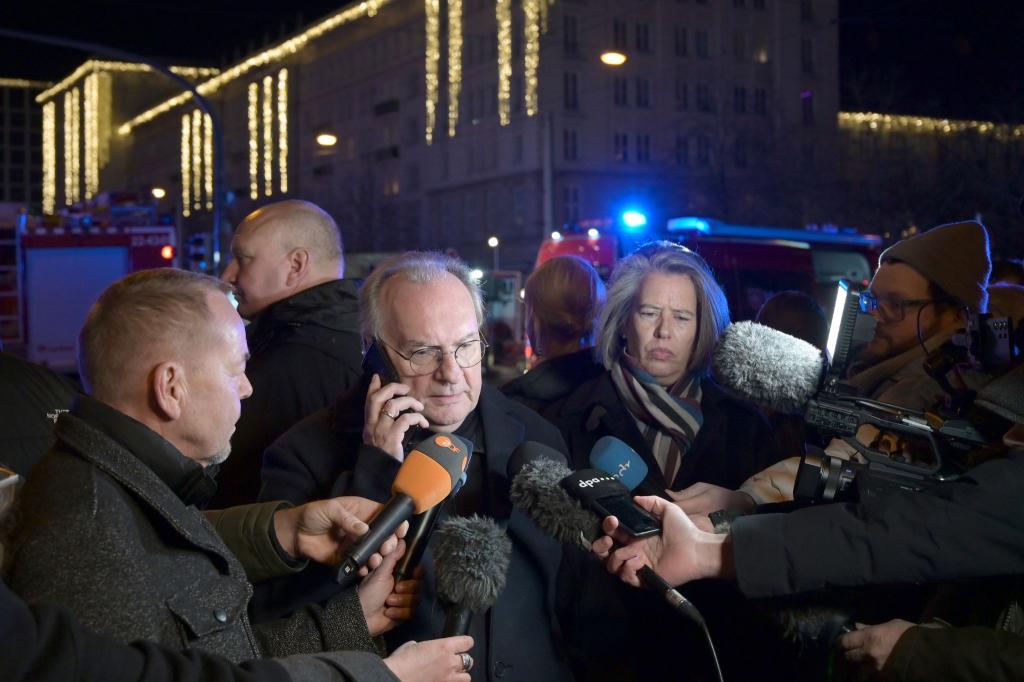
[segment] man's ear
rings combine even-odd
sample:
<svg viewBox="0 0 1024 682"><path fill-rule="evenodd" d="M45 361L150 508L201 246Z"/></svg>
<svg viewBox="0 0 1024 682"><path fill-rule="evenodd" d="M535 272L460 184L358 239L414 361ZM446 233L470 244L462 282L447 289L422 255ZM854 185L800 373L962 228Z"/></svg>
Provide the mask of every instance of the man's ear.
<svg viewBox="0 0 1024 682"><path fill-rule="evenodd" d="M287 255L289 268L286 280L287 286L293 286L304 279L308 273L310 268L310 258L309 251L304 248L295 248Z"/></svg>
<svg viewBox="0 0 1024 682"><path fill-rule="evenodd" d="M152 372L150 390L153 401L160 418L169 421L175 421L181 417L188 390L184 367L180 362L168 361L158 365Z"/></svg>

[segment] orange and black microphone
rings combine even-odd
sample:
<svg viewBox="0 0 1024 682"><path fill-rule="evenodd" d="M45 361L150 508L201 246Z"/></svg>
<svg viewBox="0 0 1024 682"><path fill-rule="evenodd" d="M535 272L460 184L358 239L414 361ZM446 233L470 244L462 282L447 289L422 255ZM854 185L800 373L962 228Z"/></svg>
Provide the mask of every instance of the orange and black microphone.
<svg viewBox="0 0 1024 682"><path fill-rule="evenodd" d="M446 498L463 475L468 464L470 451L466 443L454 435L434 434L413 448L405 458L392 485L392 497L380 510L370 523L368 531L344 553L337 577L338 584L347 584L358 575L358 571L400 525L414 514L419 514L435 506Z"/></svg>

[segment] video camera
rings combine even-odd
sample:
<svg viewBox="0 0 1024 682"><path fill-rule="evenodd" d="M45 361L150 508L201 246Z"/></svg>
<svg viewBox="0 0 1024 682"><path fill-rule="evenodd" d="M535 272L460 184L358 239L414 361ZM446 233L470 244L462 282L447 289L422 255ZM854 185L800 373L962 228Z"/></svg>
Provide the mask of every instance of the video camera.
<svg viewBox="0 0 1024 682"><path fill-rule="evenodd" d="M976 317L949 342L929 355L924 366L950 396L950 402L934 411L918 411L857 396L854 389L842 381L853 358L851 350L857 343L868 341L873 333L873 319L864 314L869 310L866 300L845 282L840 282L824 354L826 367L820 389L807 405L804 416L806 425L817 429L821 435L838 437L855 449L866 461L856 462L828 455L819 448L810 447L801 460L794 488L795 500L814 502L853 501L889 490L923 490L958 476L967 468L967 454L989 444L990 440L968 415L974 392L953 388L945 378L951 369L968 363L987 370L1010 364L1018 354L1011 322L1005 318ZM855 436L864 424L875 426L883 435L878 439L889 446L884 449L863 444Z"/></svg>

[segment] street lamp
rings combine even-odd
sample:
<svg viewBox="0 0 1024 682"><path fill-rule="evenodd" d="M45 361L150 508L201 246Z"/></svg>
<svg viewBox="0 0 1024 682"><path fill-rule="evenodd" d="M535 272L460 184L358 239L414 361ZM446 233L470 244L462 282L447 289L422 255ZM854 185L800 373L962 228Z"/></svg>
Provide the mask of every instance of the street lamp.
<svg viewBox="0 0 1024 682"><path fill-rule="evenodd" d="M615 67L623 65L627 60L627 55L621 52L613 50L602 52L600 56L600 61L606 65Z"/></svg>
<svg viewBox="0 0 1024 682"><path fill-rule="evenodd" d="M491 236L487 242L488 246L493 249L492 256L493 260L492 265L492 269L495 271L499 270L499 239L495 236Z"/></svg>
<svg viewBox="0 0 1024 682"><path fill-rule="evenodd" d="M338 138L335 134L325 132L317 135L316 140L317 144L322 147L331 147L337 144Z"/></svg>
<svg viewBox="0 0 1024 682"><path fill-rule="evenodd" d="M161 187L152 187L151 192L152 196L156 199L163 199L166 195L166 191Z"/></svg>

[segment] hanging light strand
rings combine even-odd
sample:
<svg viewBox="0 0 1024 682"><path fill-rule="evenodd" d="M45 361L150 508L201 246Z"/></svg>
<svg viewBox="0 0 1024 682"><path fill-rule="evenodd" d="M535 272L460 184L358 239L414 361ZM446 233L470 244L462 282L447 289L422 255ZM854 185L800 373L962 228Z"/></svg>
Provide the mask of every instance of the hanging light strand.
<svg viewBox="0 0 1024 682"><path fill-rule="evenodd" d="M425 138L428 145L432 144L436 128L437 110L439 102L439 72L440 50L440 5L439 0L424 0L425 18Z"/></svg>
<svg viewBox="0 0 1024 682"><path fill-rule="evenodd" d="M448 0L448 137L454 137L459 118L459 101L462 84L462 48L463 44L462 23L462 0Z"/></svg>
<svg viewBox="0 0 1024 682"><path fill-rule="evenodd" d="M511 109L512 48L512 0L497 0L496 5L497 39L498 75L498 111L500 125L505 126L510 123Z"/></svg>

